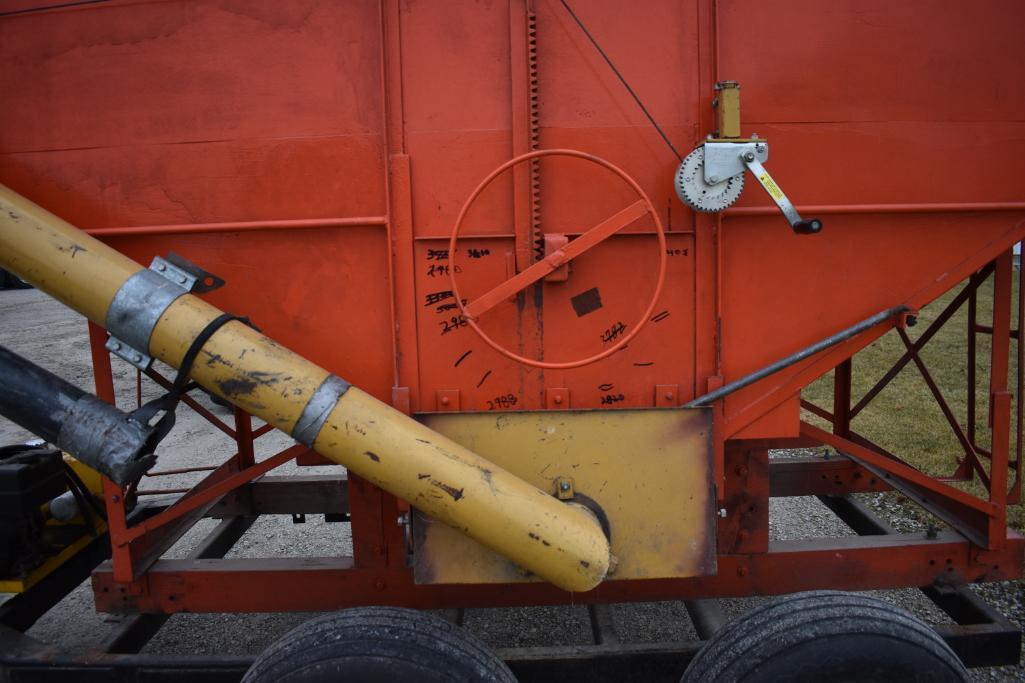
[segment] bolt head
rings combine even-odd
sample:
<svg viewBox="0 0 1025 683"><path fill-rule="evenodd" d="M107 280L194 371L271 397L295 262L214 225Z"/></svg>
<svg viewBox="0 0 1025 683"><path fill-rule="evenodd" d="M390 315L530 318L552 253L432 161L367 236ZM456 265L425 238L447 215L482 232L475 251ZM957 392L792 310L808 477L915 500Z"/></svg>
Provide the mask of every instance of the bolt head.
<svg viewBox="0 0 1025 683"><path fill-rule="evenodd" d="M448 396L442 396L440 400L441 405L449 405L450 401L450 400Z"/></svg>
<svg viewBox="0 0 1025 683"><path fill-rule="evenodd" d="M563 402L563 397L560 395L556 395L553 400L553 402L557 405L561 405Z"/></svg>
<svg viewBox="0 0 1025 683"><path fill-rule="evenodd" d="M744 159L749 162L754 161L755 159L755 154L752 152L746 152L744 155Z"/></svg>
<svg viewBox="0 0 1025 683"><path fill-rule="evenodd" d="M187 282L187 278L184 276L180 276L179 275L178 280L181 284L185 284Z"/></svg>
<svg viewBox="0 0 1025 683"><path fill-rule="evenodd" d="M121 349L121 344L117 342L116 342L112 344L112 346L113 350L117 351Z"/></svg>
<svg viewBox="0 0 1025 683"><path fill-rule="evenodd" d="M727 516L727 511L724 507L719 509L718 513L721 518L726 518Z"/></svg>
<svg viewBox="0 0 1025 683"><path fill-rule="evenodd" d="M142 361L142 355L137 353L132 356L134 362L138 363Z"/></svg>
<svg viewBox="0 0 1025 683"><path fill-rule="evenodd" d="M565 481L562 481L559 486L561 491L562 491L566 492L570 490L571 486L569 482Z"/></svg>
<svg viewBox="0 0 1025 683"><path fill-rule="evenodd" d="M157 270L161 272L162 272L166 271L166 265L162 263L161 263L157 265Z"/></svg>
<svg viewBox="0 0 1025 683"><path fill-rule="evenodd" d="M710 176L708 179L709 182L714 184L719 182L719 180L718 176Z"/></svg>

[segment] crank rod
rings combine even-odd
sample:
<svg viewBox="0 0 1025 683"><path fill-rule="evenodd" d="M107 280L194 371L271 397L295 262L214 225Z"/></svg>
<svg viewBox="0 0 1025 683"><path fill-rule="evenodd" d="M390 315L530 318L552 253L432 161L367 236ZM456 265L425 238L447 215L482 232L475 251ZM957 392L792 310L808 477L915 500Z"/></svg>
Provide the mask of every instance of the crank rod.
<svg viewBox="0 0 1025 683"><path fill-rule="evenodd" d="M701 396L684 405L685 408L706 406L752 384L810 357L822 351L845 341L868 329L910 310L907 306L901 305L880 312L853 325L737 380L729 383L716 390Z"/></svg>
<svg viewBox="0 0 1025 683"><path fill-rule="evenodd" d="M812 234L820 232L822 228L822 222L818 219L803 219L793 204L757 158L755 154L748 152L742 156L744 164L781 211L796 234Z"/></svg>

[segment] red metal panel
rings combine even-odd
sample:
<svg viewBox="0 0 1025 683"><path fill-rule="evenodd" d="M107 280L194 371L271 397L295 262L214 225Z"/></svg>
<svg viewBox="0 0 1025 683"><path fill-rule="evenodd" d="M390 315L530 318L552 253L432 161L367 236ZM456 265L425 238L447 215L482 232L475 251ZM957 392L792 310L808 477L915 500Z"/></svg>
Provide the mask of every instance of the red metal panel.
<svg viewBox="0 0 1025 683"><path fill-rule="evenodd" d="M0 112L0 180L83 228L385 215L380 9L376 2L336 3L310 1L290 3L115 2L86 9L17 15L0 20L0 61L20 66L0 71L0 89L11 94ZM214 304L249 317L270 335L386 399L393 384L388 256L389 245L381 227L310 229L106 239L141 262L173 250L225 278L229 285L209 297Z"/></svg>
<svg viewBox="0 0 1025 683"><path fill-rule="evenodd" d="M366 169L379 170L383 162L379 138L372 136L330 136L319 139L240 139L210 142L153 144L61 150L17 151L16 126L8 123L0 135L0 180L42 205L52 207L66 219L83 228L246 221L264 219L304 219L357 216L377 216L384 213L381 175Z"/></svg>
<svg viewBox="0 0 1025 683"><path fill-rule="evenodd" d="M83 194L110 207L106 214L80 215L64 211L64 216L82 226L338 215L382 214L380 175L366 172L380 166L381 105L377 83L380 53L377 3L277 2L269 1L240 3L120 2L84 10L20 15L0 21L0 61L23 67L4 69L1 83L8 96L0 116L0 154L33 155L4 159L5 182L9 166L27 166L61 185L57 208ZM279 201L300 190L284 211L262 211L261 203ZM341 210L353 200L366 201L368 192L375 205ZM321 188L320 201L311 202L310 186ZM363 79L340 76L366 73Z"/></svg>
<svg viewBox="0 0 1025 683"><path fill-rule="evenodd" d="M8 97L4 110L5 138L16 135L17 151L175 143L276 137L286 129L296 136L380 133L380 99L361 97L360 82L337 74L378 73L380 66L378 4L369 1L338 3L305 0L283 3L266 0L236 3L196 3L177 0L168 2L118 2L74 12L36 13L7 18L1 23L3 61L31 67L5 70L5 81L19 97ZM58 96L75 107L39 108L39 101Z"/></svg>
<svg viewBox="0 0 1025 683"><path fill-rule="evenodd" d="M833 0L827 4L814 0L794 0L784 3L766 3L755 0L737 0L719 4L719 77L739 80L743 86L745 119L754 122L808 122L823 123L897 121L909 123L909 131L925 121L1018 121L1025 106L1025 92L1009 85L1025 79L1019 24L1023 7L1015 0L990 0L974 3L907 0L895 4L886 0ZM924 144L931 136L922 132L917 136Z"/></svg>
<svg viewBox="0 0 1025 683"><path fill-rule="evenodd" d="M572 262L570 279L566 282L546 284L544 330L546 341L546 360L558 361L582 358L602 351L641 322L639 318L654 289L658 259L657 244L652 236L629 235L613 238ZM694 314L691 292L694 275L692 235L673 235L666 241L669 253L666 282L663 295L644 329L621 351L600 362L570 370L546 372L547 385L568 387L573 395L573 408L601 408L646 407L655 405L654 389L657 384L677 384L689 388L694 384L690 360L693 354L692 337ZM600 296L601 308L580 316L573 303L593 291Z"/></svg>
<svg viewBox="0 0 1025 683"><path fill-rule="evenodd" d="M380 226L192 235L108 238L110 243L144 264L170 249L225 279L228 285L204 297L220 308L247 316L267 334L387 401L391 396L393 356L390 344L389 287L387 276L387 242Z"/></svg>
<svg viewBox="0 0 1025 683"><path fill-rule="evenodd" d="M791 235L776 217L729 219L725 222L725 251L723 343L723 366L727 379L735 379L885 308L905 301L919 306L932 299L920 300L919 291L930 285L944 289L955 286L962 278L949 275L968 261L970 272L989 260L972 254L982 252L996 240L1006 248L1024 232L1014 227L1023 216L999 212L987 214L910 214L899 218L867 215L829 217L827 232L811 237ZM796 367L727 398L727 414L735 413L765 393L766 385L777 385L800 370Z"/></svg>

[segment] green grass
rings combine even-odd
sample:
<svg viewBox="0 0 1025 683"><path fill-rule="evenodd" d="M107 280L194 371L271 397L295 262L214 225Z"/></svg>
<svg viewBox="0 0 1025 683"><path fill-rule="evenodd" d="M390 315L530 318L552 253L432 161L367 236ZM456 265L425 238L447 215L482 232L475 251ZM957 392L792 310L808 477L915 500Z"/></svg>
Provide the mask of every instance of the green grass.
<svg viewBox="0 0 1025 683"><path fill-rule="evenodd" d="M933 476L945 476L953 474L963 450L914 362L910 362L894 379L853 421L852 429ZM961 425L967 426L967 305L967 301L923 349L920 356ZM905 352L905 346L895 331L891 331L856 355L853 360L853 400L855 404ZM991 337L980 333L977 337L976 402L976 442L987 449L991 441L991 431L987 425ZM924 332L962 288L963 283L920 311L918 325L908 330L912 341ZM828 410L832 410L833 378L831 372L807 387L801 396ZM978 289L977 322L983 325L991 325L993 305L993 276ZM1025 512L1020 505L1008 509L1009 525L1025 533ZM1012 340L1007 386L1013 395L1016 390L1016 341ZM985 490L977 478L956 486L981 497ZM804 419L823 428L829 423L803 410ZM1015 458L1014 413L1016 407L1012 406L1011 458ZM1011 311L1017 311L1016 290ZM1016 314L1012 312L1012 328L1016 326ZM1018 277L1014 272L1015 291ZM988 471L988 461L982 461Z"/></svg>

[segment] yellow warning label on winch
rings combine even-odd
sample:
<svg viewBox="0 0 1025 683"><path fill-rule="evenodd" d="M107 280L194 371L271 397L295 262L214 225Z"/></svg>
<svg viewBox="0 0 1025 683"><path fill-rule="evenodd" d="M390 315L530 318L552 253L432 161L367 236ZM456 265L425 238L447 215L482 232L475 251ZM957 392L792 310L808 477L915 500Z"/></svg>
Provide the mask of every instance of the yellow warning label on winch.
<svg viewBox="0 0 1025 683"><path fill-rule="evenodd" d="M784 198L784 194L768 173L764 171L758 178L763 186L773 199L778 201Z"/></svg>

